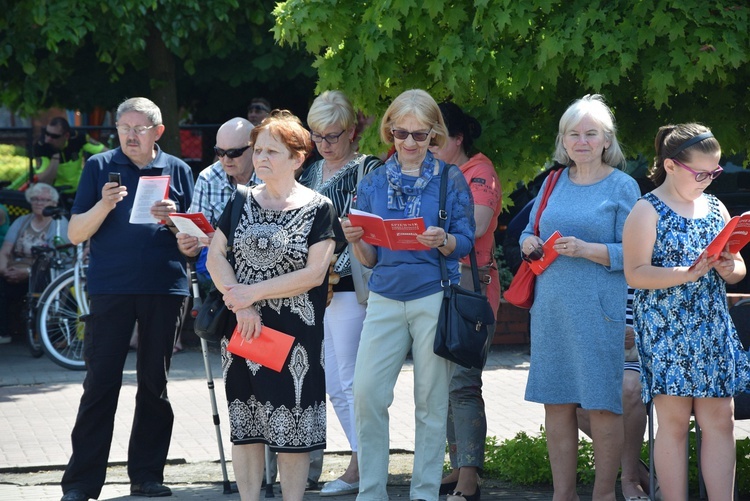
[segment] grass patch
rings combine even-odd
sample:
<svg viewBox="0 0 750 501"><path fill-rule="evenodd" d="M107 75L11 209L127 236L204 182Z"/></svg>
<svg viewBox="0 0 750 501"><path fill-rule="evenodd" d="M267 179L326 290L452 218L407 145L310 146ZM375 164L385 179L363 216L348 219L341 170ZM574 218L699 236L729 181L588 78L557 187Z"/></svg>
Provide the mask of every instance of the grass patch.
<svg viewBox="0 0 750 501"><path fill-rule="evenodd" d="M486 437L485 448L484 477L513 483L520 486L539 485L552 485L552 477L544 427L540 427L540 434L533 436L521 431L513 438L499 442L496 437ZM750 438L744 438L736 441L736 476L740 495L750 494ZM578 462L577 467L578 483L582 485L594 485L594 455L592 441L583 437L578 443ZM699 489L695 431L693 422L691 422L689 436L689 450L690 458L688 470L689 487L691 494L697 495ZM649 456L648 443L644 441L641 451L641 458L648 464ZM450 471L450 464L446 464L446 470Z"/></svg>

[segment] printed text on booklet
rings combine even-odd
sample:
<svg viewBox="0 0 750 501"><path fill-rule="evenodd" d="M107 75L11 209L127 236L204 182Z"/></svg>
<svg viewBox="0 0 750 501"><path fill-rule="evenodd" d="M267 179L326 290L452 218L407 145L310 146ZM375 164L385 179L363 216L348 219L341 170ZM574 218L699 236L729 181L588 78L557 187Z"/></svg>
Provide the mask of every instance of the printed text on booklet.
<svg viewBox="0 0 750 501"><path fill-rule="evenodd" d="M750 212L746 212L741 215L732 217L722 230L706 248L707 257L718 256L729 244L729 252L734 254L740 251L750 240Z"/></svg>
<svg viewBox="0 0 750 501"><path fill-rule="evenodd" d="M388 248L392 250L428 250L428 248L417 241L416 236L425 232L425 225L422 217L405 219L391 219L385 220L377 215L355 209L351 209L349 217L352 226L362 227L365 233L363 237L364 241L372 245Z"/></svg>

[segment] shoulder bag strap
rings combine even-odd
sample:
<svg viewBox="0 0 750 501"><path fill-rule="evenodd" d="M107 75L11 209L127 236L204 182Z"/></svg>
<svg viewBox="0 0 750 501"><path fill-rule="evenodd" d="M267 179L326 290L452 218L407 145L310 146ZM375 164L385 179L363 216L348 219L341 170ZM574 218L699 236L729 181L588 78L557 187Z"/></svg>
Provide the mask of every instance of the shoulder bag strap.
<svg viewBox="0 0 750 501"><path fill-rule="evenodd" d="M552 172L550 175L544 190L540 204L536 214L534 229L534 234L539 237L539 222L543 211L546 207L549 198L560 176L565 168L561 168Z"/></svg>
<svg viewBox="0 0 750 501"><path fill-rule="evenodd" d="M247 199L249 188L246 186L238 184L236 187L234 198L232 202L229 236L227 234L227 259L234 269L234 254L233 250L234 236L235 231L239 223L243 208Z"/></svg>
<svg viewBox="0 0 750 501"><path fill-rule="evenodd" d="M447 194L447 187L448 173L453 164L446 164L441 177L439 205L439 227L444 229L447 218L447 213L445 209ZM478 273L478 269L475 251L473 245L469 254L471 263L473 281L475 292L480 293L481 289ZM438 249L438 253L441 265L441 286L447 291L450 284L448 276L446 258Z"/></svg>

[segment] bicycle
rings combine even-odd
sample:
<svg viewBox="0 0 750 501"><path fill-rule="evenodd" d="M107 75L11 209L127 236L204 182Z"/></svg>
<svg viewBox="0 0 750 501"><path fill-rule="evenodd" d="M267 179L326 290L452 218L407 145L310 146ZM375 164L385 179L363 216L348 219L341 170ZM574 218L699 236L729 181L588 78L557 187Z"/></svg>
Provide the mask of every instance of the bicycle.
<svg viewBox="0 0 750 501"><path fill-rule="evenodd" d="M57 364L68 369L77 370L85 370L85 363L83 355L85 322L90 312L86 284L87 264L84 259L83 244L77 244L76 249L76 258L73 268L62 273L46 287L40 298L37 323L43 350Z"/></svg>
<svg viewBox="0 0 750 501"><path fill-rule="evenodd" d="M43 215L52 217L56 225L53 247L43 246L35 246L31 249L34 260L30 270L26 300L26 334L27 342L31 355L35 358L41 357L44 353L37 327L37 313L40 299L46 287L56 278L72 266L72 258L68 251L75 246L71 244L61 244L62 240L60 228L62 219L65 214L64 209L57 207L46 207Z"/></svg>

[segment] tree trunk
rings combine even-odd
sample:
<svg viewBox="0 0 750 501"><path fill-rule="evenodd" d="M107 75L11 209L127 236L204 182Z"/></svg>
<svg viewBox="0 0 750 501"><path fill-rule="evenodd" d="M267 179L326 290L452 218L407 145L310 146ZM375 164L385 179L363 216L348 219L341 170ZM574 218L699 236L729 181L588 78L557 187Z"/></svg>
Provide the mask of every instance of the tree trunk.
<svg viewBox="0 0 750 501"><path fill-rule="evenodd" d="M178 119L178 109L176 91L175 62L173 55L166 46L160 32L151 25L146 52L149 58L148 72L152 94L151 98L161 110L165 131L159 142L161 148L166 152L181 158L181 152Z"/></svg>

